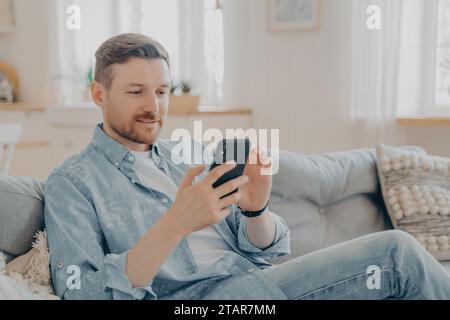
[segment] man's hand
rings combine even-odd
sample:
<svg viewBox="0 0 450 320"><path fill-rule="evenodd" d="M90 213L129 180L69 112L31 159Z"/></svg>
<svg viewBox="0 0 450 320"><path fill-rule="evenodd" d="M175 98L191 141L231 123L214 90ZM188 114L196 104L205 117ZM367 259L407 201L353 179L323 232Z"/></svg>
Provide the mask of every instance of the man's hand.
<svg viewBox="0 0 450 320"><path fill-rule="evenodd" d="M262 209L267 203L269 199L272 185L272 174L263 175L261 171L271 172L272 166L272 159L264 154L261 150L255 148L251 150L243 174L244 175L249 177L249 182L239 188L239 191L242 195L237 204L241 209L248 211L256 211Z"/></svg>
<svg viewBox="0 0 450 320"><path fill-rule="evenodd" d="M212 188L212 184L224 174L235 167L236 163L231 164L226 163L216 167L212 170L201 180L195 184L192 184L196 176L200 175L206 167L206 164L202 164L189 170L181 182L173 205L167 214L172 220L175 232L178 232L184 236L218 222L226 217L232 211L228 207L237 202L242 197L242 192L238 191L230 195L223 197L237 188L242 188L248 181L248 177L244 175L231 180L216 188Z"/></svg>

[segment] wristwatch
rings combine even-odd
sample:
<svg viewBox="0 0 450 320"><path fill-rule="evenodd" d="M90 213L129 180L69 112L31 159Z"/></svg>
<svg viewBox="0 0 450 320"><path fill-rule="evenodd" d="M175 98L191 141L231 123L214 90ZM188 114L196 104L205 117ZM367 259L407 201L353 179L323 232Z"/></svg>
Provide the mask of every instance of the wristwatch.
<svg viewBox="0 0 450 320"><path fill-rule="evenodd" d="M248 211L241 209L238 205L238 207L243 215L247 217L255 217L259 216L264 213L268 205L269 201L268 201L265 206L261 209L257 211Z"/></svg>

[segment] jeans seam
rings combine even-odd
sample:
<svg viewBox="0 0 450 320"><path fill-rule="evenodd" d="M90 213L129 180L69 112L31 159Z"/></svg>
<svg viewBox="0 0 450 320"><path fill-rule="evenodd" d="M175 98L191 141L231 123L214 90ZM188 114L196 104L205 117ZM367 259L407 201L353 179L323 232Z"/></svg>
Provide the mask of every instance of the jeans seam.
<svg viewBox="0 0 450 320"><path fill-rule="evenodd" d="M413 282L404 274L399 270L396 268L394 268L394 271L397 272L400 277L408 283L412 285L417 291L422 298L424 300L428 300L422 293L420 289L416 286L414 282Z"/></svg>
<svg viewBox="0 0 450 320"><path fill-rule="evenodd" d="M417 286L403 273L398 269L396 263L395 264L394 262L392 267L385 267L381 269L391 268L396 272L405 280L409 283L417 290L419 294L423 299L427 300ZM388 245L386 245L384 250L382 264L388 265L387 261L389 261L393 256L397 254L396 252L391 252L391 254L388 254ZM396 261L393 258L392 261Z"/></svg>
<svg viewBox="0 0 450 320"><path fill-rule="evenodd" d="M398 270L396 265L394 262L392 267L383 267L382 270L386 270L386 268L391 268L396 272L405 280L409 283L417 290L419 294L423 299L427 300L417 286L404 274L399 270ZM388 265L387 261L389 261L393 254L394 255L397 253L388 254L389 245L385 245L384 251L383 254L383 259L381 263L383 265Z"/></svg>
<svg viewBox="0 0 450 320"><path fill-rule="evenodd" d="M351 280L354 280L359 278L364 277L368 274L364 273L361 273L363 274L358 274L341 280L325 286L323 287L307 293L293 298L293 300L296 300L316 293L330 288ZM400 271L394 267L386 267L381 269L381 271L389 271L391 270L398 273L399 276L408 283L414 287L417 291L423 300L427 300L427 299L422 293L420 289L405 275Z"/></svg>
<svg viewBox="0 0 450 320"><path fill-rule="evenodd" d="M363 274L358 274L341 280L336 282L334 282L323 287L310 292L300 296L294 297L293 300L299 299L309 295L315 294L316 293L327 289L338 285L348 281L353 280L364 277L368 274L364 273L361 273Z"/></svg>

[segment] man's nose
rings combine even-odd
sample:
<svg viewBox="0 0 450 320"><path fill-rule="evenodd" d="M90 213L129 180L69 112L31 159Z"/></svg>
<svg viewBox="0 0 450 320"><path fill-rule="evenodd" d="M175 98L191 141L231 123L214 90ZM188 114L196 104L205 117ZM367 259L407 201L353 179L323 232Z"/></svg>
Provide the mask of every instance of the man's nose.
<svg viewBox="0 0 450 320"><path fill-rule="evenodd" d="M145 102L143 106L143 110L147 112L159 112L159 106L157 98L155 95L151 95Z"/></svg>

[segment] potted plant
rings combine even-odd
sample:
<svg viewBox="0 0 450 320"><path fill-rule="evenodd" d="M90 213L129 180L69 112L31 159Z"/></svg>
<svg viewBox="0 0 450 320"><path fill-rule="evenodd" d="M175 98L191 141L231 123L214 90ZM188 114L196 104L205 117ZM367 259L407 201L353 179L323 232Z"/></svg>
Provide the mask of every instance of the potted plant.
<svg viewBox="0 0 450 320"><path fill-rule="evenodd" d="M85 102L91 101L91 90L90 90L92 82L93 82L93 69L91 64L88 69L85 73L83 79L84 84L83 89L83 95L82 100Z"/></svg>
<svg viewBox="0 0 450 320"><path fill-rule="evenodd" d="M191 95L192 85L187 81L182 81L177 84L175 83L172 85L169 100L169 105L168 114L175 115L184 115L194 113L198 111L200 96L196 95Z"/></svg>

